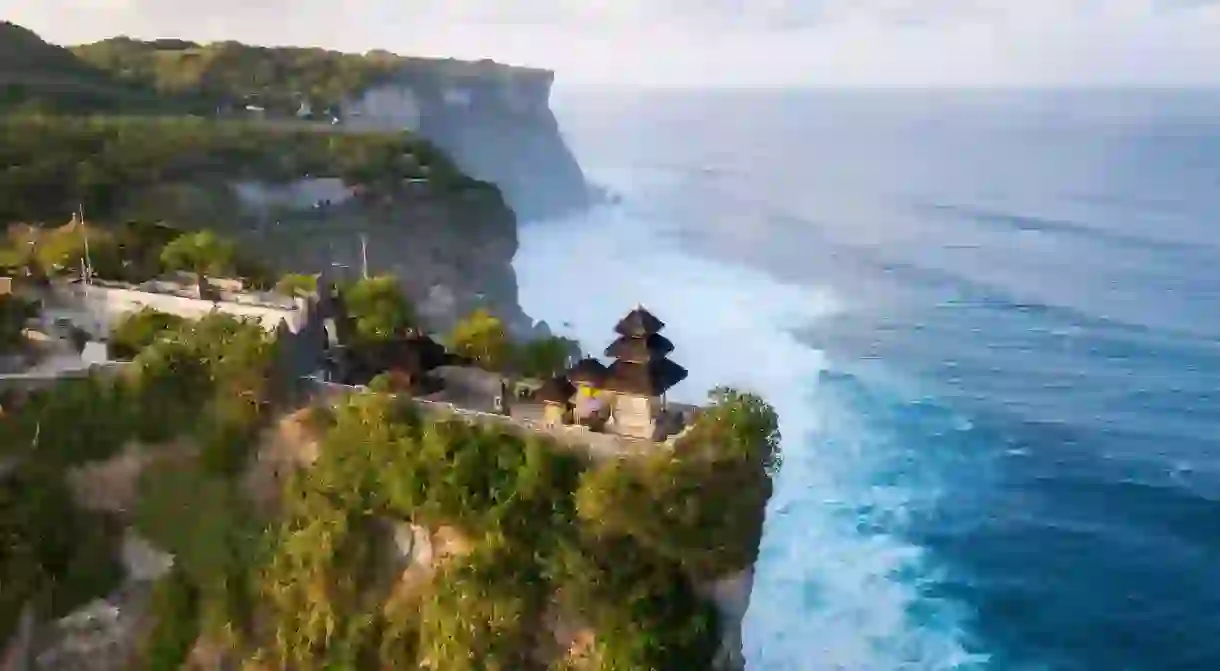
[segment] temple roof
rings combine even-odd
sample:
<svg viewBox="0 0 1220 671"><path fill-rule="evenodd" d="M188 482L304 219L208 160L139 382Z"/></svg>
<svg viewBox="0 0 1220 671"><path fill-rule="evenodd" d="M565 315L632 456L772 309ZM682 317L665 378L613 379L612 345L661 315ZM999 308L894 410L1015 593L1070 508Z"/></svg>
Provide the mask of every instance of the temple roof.
<svg viewBox="0 0 1220 671"><path fill-rule="evenodd" d="M631 337L643 337L657 333L665 327L664 323L640 305L621 320L615 327L615 332L621 335Z"/></svg>
<svg viewBox="0 0 1220 671"><path fill-rule="evenodd" d="M687 377L688 371L681 366L667 359L661 358L645 363L635 363L620 360L611 365L606 379L602 386L608 390L620 393L647 396L660 396Z"/></svg>
<svg viewBox="0 0 1220 671"><path fill-rule="evenodd" d="M596 359L590 358L585 358L580 361L567 372L567 378L574 384L584 384L595 387L601 387L605 380L608 371L605 365Z"/></svg>
<svg viewBox="0 0 1220 671"><path fill-rule="evenodd" d="M674 350L674 345L664 336L656 333L643 337L635 337L621 336L606 349L605 356L631 362L643 362L664 357Z"/></svg>
<svg viewBox="0 0 1220 671"><path fill-rule="evenodd" d="M534 397L537 401L547 403L566 404L571 402L571 398L575 394L576 390L572 383L565 377L559 375L548 380L535 392Z"/></svg>

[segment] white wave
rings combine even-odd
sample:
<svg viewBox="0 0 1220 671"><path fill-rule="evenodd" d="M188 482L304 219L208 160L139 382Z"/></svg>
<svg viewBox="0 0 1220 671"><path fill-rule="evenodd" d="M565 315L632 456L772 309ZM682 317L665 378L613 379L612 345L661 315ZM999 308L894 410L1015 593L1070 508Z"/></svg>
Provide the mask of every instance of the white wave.
<svg viewBox="0 0 1220 671"><path fill-rule="evenodd" d="M699 402L708 388L723 383L761 392L780 413L785 461L768 514L743 641L751 670L824 669L864 670L961 668L975 661L961 646L962 634L950 608L927 603L920 593L921 582L932 579L920 549L894 536L873 531L899 527L914 500L936 494L930 487L917 492L899 485L877 485L875 473L892 468L893 446L845 406L838 405L815 383L828 364L823 354L800 343L790 332L845 309L832 291L785 285L761 273L689 257L657 235L658 225L629 215L625 208L601 208L580 218L524 226L516 265L523 307L530 315L571 326L555 330L578 338L587 350L599 354L611 339L614 323L641 302L667 323L666 333L677 346L672 358L690 369L690 378L671 393L676 399ZM936 615L919 623L910 613L916 606Z"/></svg>

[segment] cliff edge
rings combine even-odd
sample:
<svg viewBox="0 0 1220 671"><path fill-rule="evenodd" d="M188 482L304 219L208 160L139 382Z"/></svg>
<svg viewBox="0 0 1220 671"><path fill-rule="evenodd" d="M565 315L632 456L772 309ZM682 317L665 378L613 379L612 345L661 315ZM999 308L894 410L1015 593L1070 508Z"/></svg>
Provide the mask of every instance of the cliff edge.
<svg viewBox="0 0 1220 671"><path fill-rule="evenodd" d="M430 139L447 151L464 171L479 179L497 184L518 216L524 219L558 216L588 206L591 193L580 167L563 138L548 101L555 76L553 71L506 66L492 62L466 63L450 62L405 63L393 76L348 99L339 109L343 126L356 129L408 129Z"/></svg>
<svg viewBox="0 0 1220 671"><path fill-rule="evenodd" d="M460 169L478 179L497 184L518 216L527 219L561 215L588 205L589 189L579 166L564 141L548 102L555 76L553 71L509 66L488 60L477 62L409 57L382 51L354 54L311 48L253 46L234 42L202 44L181 40L142 41L119 37L71 48L74 56L130 86L142 86L178 100L204 115L235 116L270 121L299 121L333 126L338 130L409 131L430 139L453 157Z"/></svg>

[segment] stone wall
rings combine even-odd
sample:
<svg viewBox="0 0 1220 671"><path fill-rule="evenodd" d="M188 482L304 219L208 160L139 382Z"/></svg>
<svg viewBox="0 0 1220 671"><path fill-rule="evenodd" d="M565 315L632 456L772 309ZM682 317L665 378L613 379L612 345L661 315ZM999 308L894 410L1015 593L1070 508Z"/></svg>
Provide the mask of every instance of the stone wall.
<svg viewBox="0 0 1220 671"><path fill-rule="evenodd" d="M187 297L170 293L158 293L129 288L96 284L88 285L77 284L61 290L61 299L78 312L68 317L96 337L106 338L115 323L126 314L149 308L191 319L200 319L216 310L239 317L254 317L268 332L276 329L281 321L287 322L290 331L296 332L304 323L304 313L299 302L292 308L248 301L227 300L217 301Z"/></svg>
<svg viewBox="0 0 1220 671"><path fill-rule="evenodd" d="M475 424L504 428L521 435L538 435L553 439L561 445L588 450L589 455L597 460L641 453L659 448L656 443L609 434L595 432L581 426L567 425L549 425L543 422L468 409L450 403L417 398L412 398L411 402L427 415L434 417L452 417ZM311 381L316 396L326 402L337 403L350 394L367 391L367 387L346 385L331 382Z"/></svg>

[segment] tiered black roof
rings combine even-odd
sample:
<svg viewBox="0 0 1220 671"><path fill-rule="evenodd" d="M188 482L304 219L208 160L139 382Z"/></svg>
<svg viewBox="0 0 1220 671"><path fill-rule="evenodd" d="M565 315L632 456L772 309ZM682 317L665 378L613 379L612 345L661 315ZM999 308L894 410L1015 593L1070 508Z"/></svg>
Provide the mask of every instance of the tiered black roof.
<svg viewBox="0 0 1220 671"><path fill-rule="evenodd" d="M642 338L621 336L610 345L605 351L605 356L625 361L643 363L655 359L663 358L674 350L674 345L664 336L658 333L654 333Z"/></svg>
<svg viewBox="0 0 1220 671"><path fill-rule="evenodd" d="M617 324L614 330L621 336L606 351L606 355L617 359L609 368L603 387L616 392L635 395L660 396L687 377L689 371L665 357L674 349L673 343L657 332L664 328L664 323L641 306L632 311Z"/></svg>
<svg viewBox="0 0 1220 671"><path fill-rule="evenodd" d="M605 381L608 372L606 366L596 359L592 358L585 358L580 361L567 372L567 379L574 384L584 384L594 387L601 387Z"/></svg>
<svg viewBox="0 0 1220 671"><path fill-rule="evenodd" d="M644 337L658 333L665 327L664 323L641 306L638 307L624 317L615 327L615 332L625 337Z"/></svg>

